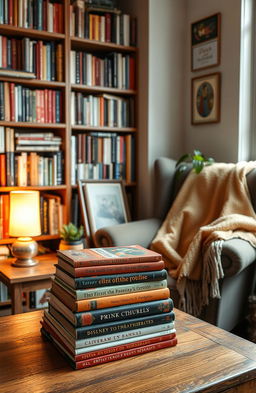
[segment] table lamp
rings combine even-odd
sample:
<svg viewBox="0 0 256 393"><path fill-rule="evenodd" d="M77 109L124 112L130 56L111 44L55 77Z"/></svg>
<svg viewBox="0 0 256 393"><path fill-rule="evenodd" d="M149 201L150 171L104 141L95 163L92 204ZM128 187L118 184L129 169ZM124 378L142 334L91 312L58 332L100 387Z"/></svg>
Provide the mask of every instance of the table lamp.
<svg viewBox="0 0 256 393"><path fill-rule="evenodd" d="M18 267L28 267L36 265L38 262L32 259L37 255L38 249L37 242L32 239L31 236L37 236L41 234L40 218L39 191L10 191L10 207L9 230L9 235L11 236L18 237L14 243L13 243L11 248L13 256L18 258L11 264Z"/></svg>

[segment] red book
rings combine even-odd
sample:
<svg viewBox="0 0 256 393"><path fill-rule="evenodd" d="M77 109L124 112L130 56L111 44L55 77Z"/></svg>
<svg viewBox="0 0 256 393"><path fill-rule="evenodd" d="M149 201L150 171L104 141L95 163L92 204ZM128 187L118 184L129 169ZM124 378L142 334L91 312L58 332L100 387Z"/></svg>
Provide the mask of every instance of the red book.
<svg viewBox="0 0 256 393"><path fill-rule="evenodd" d="M8 0L8 24L13 25L13 1L15 0Z"/></svg>
<svg viewBox="0 0 256 393"><path fill-rule="evenodd" d="M14 69L18 69L17 64L17 40L15 38L11 38L11 49L12 47L11 54L11 60L12 68Z"/></svg>
<svg viewBox="0 0 256 393"><path fill-rule="evenodd" d="M7 67L7 38L6 36L2 36L2 67L5 68Z"/></svg>
<svg viewBox="0 0 256 393"><path fill-rule="evenodd" d="M49 112L48 108L49 96L49 90L46 89L44 92L44 111L45 123L49 123Z"/></svg>
<svg viewBox="0 0 256 393"><path fill-rule="evenodd" d="M10 119L11 121L15 121L15 84L11 82L10 83L9 85L10 89Z"/></svg>
<svg viewBox="0 0 256 393"><path fill-rule="evenodd" d="M105 16L105 41L107 42L111 42L111 15L108 13L106 13Z"/></svg>
<svg viewBox="0 0 256 393"><path fill-rule="evenodd" d="M53 91L51 90L47 90L48 94L48 119L49 123L53 123L53 113L52 108L53 104L52 100L53 102Z"/></svg>
<svg viewBox="0 0 256 393"><path fill-rule="evenodd" d="M80 267L75 267L60 258L58 260L58 265L62 267L66 271L74 277L81 277L101 275L116 274L137 272L161 270L164 269L164 261L151 262L129 263L125 263L118 265L119 264L111 265L92 266Z"/></svg>
<svg viewBox="0 0 256 393"><path fill-rule="evenodd" d="M141 340L135 341L114 346L96 350L90 350L86 352L76 355L73 352L67 345L61 334L58 334L58 331L54 331L52 327L48 324L46 320L41 323L43 327L57 342L56 344L60 344L72 357L75 362L106 355L123 351L127 351L127 350L147 345L159 343L175 339L177 340L176 333L167 334L159 336Z"/></svg>
<svg viewBox="0 0 256 393"><path fill-rule="evenodd" d="M110 247L94 248L79 250L58 250L57 255L63 260L75 267L82 267L99 265L100 266L120 264L127 264L141 262L153 262L160 261L162 258L161 254L151 250L145 248L139 245L132 245L130 246Z"/></svg>
<svg viewBox="0 0 256 393"><path fill-rule="evenodd" d="M0 156L0 186L5 187L6 185L6 157L4 153L1 153Z"/></svg>
<svg viewBox="0 0 256 393"><path fill-rule="evenodd" d="M56 123L56 91L53 90L52 93L52 122L55 123Z"/></svg>
<svg viewBox="0 0 256 393"><path fill-rule="evenodd" d="M129 74L130 78L129 83L129 88L131 89L135 89L135 61L134 57L130 56L129 61Z"/></svg>
<svg viewBox="0 0 256 393"><path fill-rule="evenodd" d="M122 306L120 305L139 303L147 302L157 300L166 299L170 297L170 291L168 288L149 290L148 291L136 292L114 296L101 297L90 299L77 300L65 290L55 281L53 281L52 286L52 293L67 306L70 310L74 312L78 312L94 310L111 307Z"/></svg>

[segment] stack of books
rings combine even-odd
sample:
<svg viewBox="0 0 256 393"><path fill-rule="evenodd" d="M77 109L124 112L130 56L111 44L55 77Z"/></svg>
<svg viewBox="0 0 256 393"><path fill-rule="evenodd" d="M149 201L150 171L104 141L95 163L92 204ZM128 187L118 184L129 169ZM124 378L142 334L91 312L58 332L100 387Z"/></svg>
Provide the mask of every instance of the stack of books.
<svg viewBox="0 0 256 393"><path fill-rule="evenodd" d="M130 246L85 249L80 251L72 250L57 251L58 261L50 295L49 309L44 312L42 323L42 334L52 341L69 362L74 369L80 369L107 362L121 359L177 345L176 331L174 324L175 316L173 309L173 304L167 284L167 275L161 255L138 245Z"/></svg>

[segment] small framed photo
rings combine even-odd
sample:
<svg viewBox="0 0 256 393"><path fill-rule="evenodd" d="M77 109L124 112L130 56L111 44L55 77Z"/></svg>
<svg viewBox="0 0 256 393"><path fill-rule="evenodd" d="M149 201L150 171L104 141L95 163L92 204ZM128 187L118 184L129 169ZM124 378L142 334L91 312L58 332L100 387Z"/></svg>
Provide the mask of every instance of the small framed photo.
<svg viewBox="0 0 256 393"><path fill-rule="evenodd" d="M191 124L197 124L216 123L220 121L220 73L214 73L212 74L206 75L198 77L192 79L191 90Z"/></svg>
<svg viewBox="0 0 256 393"><path fill-rule="evenodd" d="M84 220L84 225L86 229L86 237L94 240L95 232L102 227L115 225L125 223L129 221L130 217L126 195L124 188L123 182L119 180L103 180L99 181L95 180L79 180L78 185L80 204Z"/></svg>
<svg viewBox="0 0 256 393"><path fill-rule="evenodd" d="M219 65L220 63L220 37L221 15L222 14L218 13L203 19L191 24L191 67L192 71L195 71Z"/></svg>

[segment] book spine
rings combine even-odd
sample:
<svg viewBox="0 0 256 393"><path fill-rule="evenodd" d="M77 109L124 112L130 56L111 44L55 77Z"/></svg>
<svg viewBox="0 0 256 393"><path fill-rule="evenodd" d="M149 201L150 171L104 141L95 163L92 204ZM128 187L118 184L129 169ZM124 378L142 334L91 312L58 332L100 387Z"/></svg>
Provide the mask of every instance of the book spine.
<svg viewBox="0 0 256 393"><path fill-rule="evenodd" d="M147 327L165 324L166 323L173 322L175 318L175 313L172 311L168 313L146 317L136 318L132 320L128 320L120 322L119 321L102 325L86 327L82 327L74 329L75 339L80 340L89 337L94 337L101 336L109 334L123 332L130 330Z"/></svg>
<svg viewBox="0 0 256 393"><path fill-rule="evenodd" d="M106 355L113 353L119 352L146 345L158 343L168 340L172 340L176 338L176 333L166 334L160 336L152 337L147 339L143 339L135 341L129 342L123 344L115 345L99 349L100 346L91 347L82 349L84 351L76 355L69 347L63 338L56 333L51 327L44 322L42 322L43 328L64 348L73 356L75 361L80 361L89 359L94 357Z"/></svg>
<svg viewBox="0 0 256 393"><path fill-rule="evenodd" d="M83 289L99 287L103 287L117 285L125 285L134 283L138 283L150 281L160 281L167 278L167 273L165 269L158 271L147 272L141 273L131 273L120 275L110 275L94 277L82 278L77 278L73 279L75 289ZM56 276L62 278L64 282L65 280L66 273L63 273L60 269L56 269Z"/></svg>
<svg viewBox="0 0 256 393"><path fill-rule="evenodd" d="M94 324L98 324L106 322L114 322L114 321L127 319L129 317L140 317L144 316L151 315L168 312L172 311L173 307L173 301L169 297L169 299L157 301L150 302L146 302L142 304L132 304L128 306L119 306L119 307L103 309L85 313L80 313L74 314L77 322L77 326L85 326Z"/></svg>
<svg viewBox="0 0 256 393"><path fill-rule="evenodd" d="M165 288L167 287L167 280L163 280L161 281L155 281L143 283L138 283L127 285L117 285L117 286L97 288L93 289L79 290L74 291L73 296L78 300L95 298L96 297L102 297L122 294L129 293L145 291L154 289Z"/></svg>
<svg viewBox="0 0 256 393"><path fill-rule="evenodd" d="M81 369L105 363L112 361L118 360L154 351L161 349L175 346L177 343L177 338L158 343L146 345L146 346L135 348L123 351L117 353L100 356L95 358L89 359L85 361L73 362L73 367L76 369Z"/></svg>
<svg viewBox="0 0 256 393"><path fill-rule="evenodd" d="M75 340L58 322L46 311L44 313L44 321L46 320L47 324L56 329L59 334L62 334L65 338L75 349L89 347L101 344L111 343L124 340L131 339L136 339L134 338L156 333L168 334L176 332L174 326L174 322L166 323L158 325L147 327L109 334L101 336L92 337L79 340Z"/></svg>
<svg viewBox="0 0 256 393"><path fill-rule="evenodd" d="M153 262L147 263L133 264L114 265L100 266L91 267L77 268L74 269L74 273L75 277L82 277L95 275L118 274L122 273L137 272L150 271L157 270L161 270L164 268L164 264L163 260L158 262L152 263Z"/></svg>

